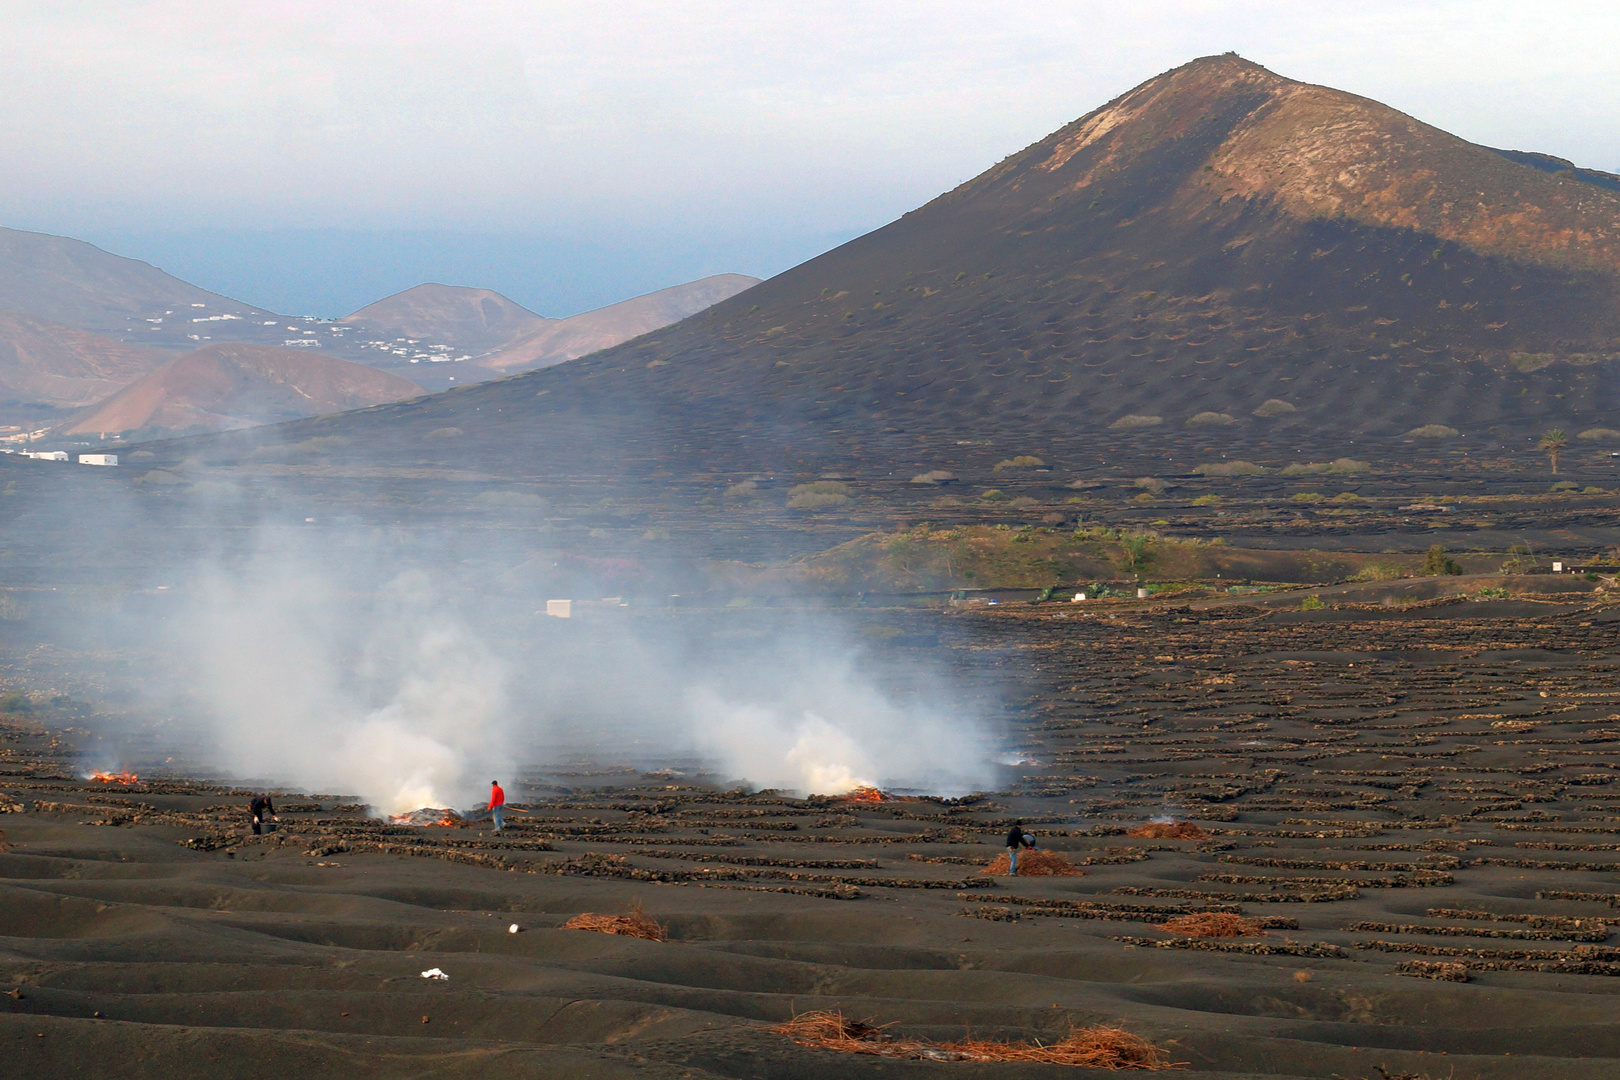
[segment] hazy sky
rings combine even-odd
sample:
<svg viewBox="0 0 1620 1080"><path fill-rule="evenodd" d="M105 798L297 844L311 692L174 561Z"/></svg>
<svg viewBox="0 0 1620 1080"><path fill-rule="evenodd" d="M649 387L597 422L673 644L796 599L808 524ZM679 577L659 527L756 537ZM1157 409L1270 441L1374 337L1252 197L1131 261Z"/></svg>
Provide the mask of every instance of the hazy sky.
<svg viewBox="0 0 1620 1080"><path fill-rule="evenodd" d="M339 314L425 279L493 287L546 314L563 314L726 269L767 276L894 218L1154 74L1194 57L1232 49L1284 75L1363 93L1480 143L1550 152L1594 168L1620 169L1620 3L1441 2L977 2L799 3L426 0L204 0L0 1L0 224L83 237L233 296L291 313Z"/></svg>

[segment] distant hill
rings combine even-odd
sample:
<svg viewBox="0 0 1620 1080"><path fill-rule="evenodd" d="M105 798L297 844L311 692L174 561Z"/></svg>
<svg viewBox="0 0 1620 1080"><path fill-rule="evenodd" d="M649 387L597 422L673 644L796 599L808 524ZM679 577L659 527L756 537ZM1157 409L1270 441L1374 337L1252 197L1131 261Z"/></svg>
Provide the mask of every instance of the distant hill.
<svg viewBox="0 0 1620 1080"><path fill-rule="evenodd" d="M163 350L122 342L114 338L15 313L0 311L0 407L8 412L47 414L59 409L78 408L93 403L164 364L173 354Z"/></svg>
<svg viewBox="0 0 1620 1080"><path fill-rule="evenodd" d="M760 279L734 274L723 274L668 288L564 319L543 318L494 291L432 284L418 286L369 305L339 321L365 335L375 335L380 341L441 345L472 353L477 370L436 365L456 374L461 383L552 365L610 347L677 322L758 284Z"/></svg>
<svg viewBox="0 0 1620 1080"><path fill-rule="evenodd" d="M676 321L757 281L728 274L668 289L565 320L545 319L491 290L425 284L376 302L340 321L280 315L193 286L146 263L114 255L79 240L0 227L0 423L36 421L95 402L179 354L217 343L296 348L377 367L432 390L481 381L515 370L553 363L611 345ZM491 359L494 366L468 363L476 358Z"/></svg>
<svg viewBox="0 0 1620 1080"><path fill-rule="evenodd" d="M493 355L480 359L479 364L501 374L549 366L610 347L677 322L759 284L761 279L735 274L723 274L660 290L562 320L548 320L507 344Z"/></svg>
<svg viewBox="0 0 1620 1080"><path fill-rule="evenodd" d="M246 306L196 287L143 262L114 255L83 241L45 234L0 228L0 309L81 329L118 333L130 330L132 320L141 320L168 310Z"/></svg>
<svg viewBox="0 0 1620 1080"><path fill-rule="evenodd" d="M404 338L451 344L461 349L481 354L502 348L559 321L537 315L493 290L431 284L419 285L369 305L338 321L387 338Z"/></svg>
<svg viewBox="0 0 1620 1080"><path fill-rule="evenodd" d="M362 365L307 351L254 345L215 343L171 360L59 427L58 434L134 433L151 434L160 430L229 429L355 409L421 396L423 390L408 380Z"/></svg>
<svg viewBox="0 0 1620 1080"><path fill-rule="evenodd" d="M1516 441L1550 427L1620 427L1620 196L1604 178L1470 143L1364 97L1290 80L1232 55L1199 59L1148 81L902 218L671 326L556 368L340 420L335 426L388 453L403 453L436 426L466 430L458 456L483 446L485 468L525 459L574 475L619 476L665 467L678 454L695 470L810 470L820 461L890 470L949 468L976 455L1058 456L1066 445L1160 447L1160 458L1273 445L1338 444L1364 436L1396 438L1420 428Z"/></svg>

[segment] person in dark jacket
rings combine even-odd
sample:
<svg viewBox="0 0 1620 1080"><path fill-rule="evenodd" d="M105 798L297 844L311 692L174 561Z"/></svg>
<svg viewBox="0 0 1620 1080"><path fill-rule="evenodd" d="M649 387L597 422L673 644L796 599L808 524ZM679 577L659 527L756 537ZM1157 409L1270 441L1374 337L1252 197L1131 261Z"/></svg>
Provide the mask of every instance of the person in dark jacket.
<svg viewBox="0 0 1620 1080"><path fill-rule="evenodd" d="M266 793L254 797L249 804L252 817L252 831L254 835L261 835L261 828L266 819L279 821L274 810L270 795Z"/></svg>
<svg viewBox="0 0 1620 1080"><path fill-rule="evenodd" d="M1034 837L1024 831L1021 821L1014 823L1007 836L1007 844L1009 856L1009 874L1016 877L1018 852L1020 848L1034 848Z"/></svg>

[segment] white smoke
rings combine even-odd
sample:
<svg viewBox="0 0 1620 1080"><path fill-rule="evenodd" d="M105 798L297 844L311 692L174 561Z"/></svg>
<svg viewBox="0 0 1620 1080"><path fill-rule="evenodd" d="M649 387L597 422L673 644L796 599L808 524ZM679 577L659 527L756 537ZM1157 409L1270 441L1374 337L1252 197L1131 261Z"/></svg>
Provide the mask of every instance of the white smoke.
<svg viewBox="0 0 1620 1080"><path fill-rule="evenodd" d="M357 596L314 563L262 553L246 567L209 574L186 614L174 622L167 646L191 674L192 704L208 723L221 765L235 773L320 790L357 794L376 810L392 813L423 806L471 802L482 790L476 778L510 761L506 669L472 630L442 609L427 576L417 571L396 576L376 597Z"/></svg>
<svg viewBox="0 0 1620 1080"><path fill-rule="evenodd" d="M747 779L758 785L803 793L842 794L860 787L924 790L942 794L959 794L988 786L993 778L990 760L996 748L989 727L973 711L934 700L916 700L903 705L862 676L846 657L817 650L790 657L797 670L767 689L769 700L729 700L724 687L705 685L688 690L688 715L697 751L726 775Z"/></svg>
<svg viewBox="0 0 1620 1080"><path fill-rule="evenodd" d="M179 607L166 619L152 681L198 736L195 751L233 775L304 790L356 794L380 814L429 806L475 807L492 780L544 772L562 756L644 769L691 763L721 779L803 793L837 794L866 786L955 794L992 787L999 747L986 717L957 700L951 679L910 666L899 676L879 678L830 613L777 620L754 612L639 618L611 609L565 621L543 617L545 593L382 536L264 528L249 556L178 575L194 584L170 594Z"/></svg>

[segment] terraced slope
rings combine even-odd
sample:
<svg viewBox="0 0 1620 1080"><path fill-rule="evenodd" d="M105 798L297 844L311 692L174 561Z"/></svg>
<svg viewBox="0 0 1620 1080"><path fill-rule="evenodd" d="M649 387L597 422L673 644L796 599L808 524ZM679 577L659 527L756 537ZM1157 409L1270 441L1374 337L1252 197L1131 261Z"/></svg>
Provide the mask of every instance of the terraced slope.
<svg viewBox="0 0 1620 1080"><path fill-rule="evenodd" d="M925 1067L800 1047L768 1026L810 1009L836 1009L912 1038L1060 1038L1071 1024L1118 1023L1164 1047L1189 1077L1473 1076L1494 1080L1598 1080L1617 1068L1611 987L1620 971L1612 783L1614 607L1560 597L1405 609L1113 608L1087 618L1028 607L969 615L875 610L864 617L901 630L889 662L950 653L969 694L992 683L1018 691L1013 741L1024 757L999 790L977 801L805 799L729 790L593 765L531 772L510 830L390 826L335 795L281 797L282 833L253 839L245 829L246 792L173 776L124 786L83 781L76 772L83 719L38 712L0 722L7 753L0 799L0 1046L28 1077L82 1076L84 1055L118 1060L124 1076L238 1076L242 1060L281 1075L877 1077ZM1085 872L1079 877L982 876L1014 817ZM662 943L563 928L580 912L622 913L636 902L669 931ZM1237 914L1251 922L1243 937L1195 937L1163 927L1185 914ZM736 632L735 614L670 618L682 634ZM1158 836L1143 823L1166 814L1192 826Z"/></svg>

